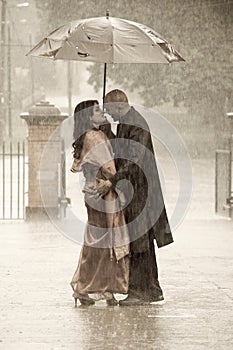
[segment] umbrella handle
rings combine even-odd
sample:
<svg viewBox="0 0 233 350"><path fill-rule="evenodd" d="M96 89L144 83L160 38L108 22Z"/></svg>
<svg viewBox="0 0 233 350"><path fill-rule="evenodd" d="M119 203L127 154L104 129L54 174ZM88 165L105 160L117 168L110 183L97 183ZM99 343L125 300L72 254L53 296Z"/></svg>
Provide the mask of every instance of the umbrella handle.
<svg viewBox="0 0 233 350"><path fill-rule="evenodd" d="M104 99L106 90L106 81L107 67L107 63L104 63L104 76L103 91L103 101L104 103Z"/></svg>

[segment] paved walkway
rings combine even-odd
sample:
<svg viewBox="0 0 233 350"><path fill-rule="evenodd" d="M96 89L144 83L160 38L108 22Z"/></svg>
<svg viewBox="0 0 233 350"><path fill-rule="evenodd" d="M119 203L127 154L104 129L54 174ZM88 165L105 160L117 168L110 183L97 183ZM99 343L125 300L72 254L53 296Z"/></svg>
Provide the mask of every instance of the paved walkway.
<svg viewBox="0 0 233 350"><path fill-rule="evenodd" d="M82 307L74 308L71 289L69 283L77 263L80 247L60 234L48 223L33 224L17 223L2 224L0 237L1 243L0 269L1 275L0 312L1 325L0 340L0 349L150 349L166 350L171 349L218 349L231 350L233 346L232 324L233 320L232 311L233 294L232 267L233 226L231 221L217 219L202 221L185 220L175 234L176 244L159 250L160 279L165 294L166 302L161 305L151 305L134 308L128 307L107 307L104 302L98 302L95 306L88 308Z"/></svg>
<svg viewBox="0 0 233 350"><path fill-rule="evenodd" d="M175 243L158 251L160 279L165 296L165 303L161 305L152 305L137 307L107 307L104 302L98 302L95 306L87 308L80 306L75 309L71 289L69 284L77 264L80 247L66 238L49 223L4 223L0 225L0 282L1 286L0 301L0 350L55 349L81 350L92 349L112 349L200 350L204 349L233 350L232 324L233 288L232 270L233 262L233 221L215 216L213 211L214 187L214 171L213 162L207 166L206 161L193 163L194 180L193 185L194 193L190 209L184 221L174 233ZM174 190L174 183L170 181L168 199ZM167 171L172 181L174 177L171 171ZM123 297L118 295L118 299Z"/></svg>

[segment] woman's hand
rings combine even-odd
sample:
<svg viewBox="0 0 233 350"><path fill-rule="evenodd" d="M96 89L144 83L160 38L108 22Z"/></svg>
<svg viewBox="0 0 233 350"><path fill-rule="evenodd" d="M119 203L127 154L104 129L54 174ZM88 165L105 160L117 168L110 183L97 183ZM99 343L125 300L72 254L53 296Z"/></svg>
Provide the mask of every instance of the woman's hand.
<svg viewBox="0 0 233 350"><path fill-rule="evenodd" d="M72 166L70 170L71 170L71 172L75 173L81 170L80 166L81 162L81 160L79 159L74 158L74 160Z"/></svg>

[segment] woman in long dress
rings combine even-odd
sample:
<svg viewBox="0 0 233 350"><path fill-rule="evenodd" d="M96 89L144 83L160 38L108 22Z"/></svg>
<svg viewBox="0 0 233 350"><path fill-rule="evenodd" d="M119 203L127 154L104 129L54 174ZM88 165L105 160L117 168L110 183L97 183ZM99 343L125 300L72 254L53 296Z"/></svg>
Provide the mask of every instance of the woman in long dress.
<svg viewBox="0 0 233 350"><path fill-rule="evenodd" d="M85 185L83 191L85 195L85 204L87 209L88 219L86 226L84 238L84 243L81 251L77 268L72 279L71 284L74 292L75 306L77 306L77 298L83 305L92 305L96 301L90 296L98 294L105 298L108 305L117 305L117 301L114 296L114 293L127 294L128 289L129 269L129 239L122 208L124 204L124 198L122 194L111 189L105 196L101 197L96 193L96 184L99 179L107 179L116 173L112 148L106 133L102 131L107 129L102 125L107 123L102 111L99 106L98 101L94 100L80 102L76 107L74 113L74 137L76 141L73 143L74 153L74 159L71 171L75 172L79 171L83 171L85 179Z"/></svg>

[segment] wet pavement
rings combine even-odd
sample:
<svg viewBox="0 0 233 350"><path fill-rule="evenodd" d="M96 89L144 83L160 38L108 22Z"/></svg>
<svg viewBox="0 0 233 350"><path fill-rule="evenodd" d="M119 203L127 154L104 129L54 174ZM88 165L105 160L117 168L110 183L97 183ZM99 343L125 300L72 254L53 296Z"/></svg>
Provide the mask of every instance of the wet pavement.
<svg viewBox="0 0 233 350"><path fill-rule="evenodd" d="M185 221L175 234L176 244L159 250L160 281L165 295L165 302L160 305L149 305L137 307L107 307L103 300L88 308L79 306L76 310L71 296L72 292L69 283L77 263L80 247L64 237L49 224L29 224L19 223L1 225L1 255L0 259L1 273L0 315L1 323L0 349L127 349L233 349L232 325L233 319L232 313L233 291L232 271L233 261L232 252L233 236L232 221L217 219L209 221ZM118 299L124 297L117 295Z"/></svg>
<svg viewBox="0 0 233 350"><path fill-rule="evenodd" d="M233 301L233 281L232 276L233 256L232 252L233 240L233 221L215 216L212 210L211 198L208 198L209 215L203 214L204 202L197 203L208 194L204 188L204 195L199 191L191 206L191 210L183 222L174 233L175 243L157 251L161 284L165 294L165 302L159 305L145 305L137 307L108 307L103 300L90 307L79 306L75 309L71 288L69 284L77 264L80 246L66 238L49 223L24 223L20 222L2 223L0 227L0 244L1 248L0 263L1 290L0 297L0 349L112 349L156 349L160 350L219 349L229 350L233 348L233 315L232 311ZM117 295L117 299L122 299L123 295ZM212 197L212 191L207 195ZM200 182L201 186L206 182Z"/></svg>

